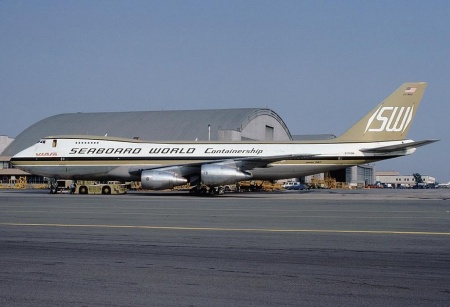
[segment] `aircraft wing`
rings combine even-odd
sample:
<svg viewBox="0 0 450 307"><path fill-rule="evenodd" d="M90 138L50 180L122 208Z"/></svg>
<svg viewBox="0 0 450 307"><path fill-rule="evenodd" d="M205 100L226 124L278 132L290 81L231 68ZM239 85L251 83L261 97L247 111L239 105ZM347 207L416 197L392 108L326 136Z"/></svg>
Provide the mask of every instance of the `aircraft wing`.
<svg viewBox="0 0 450 307"><path fill-rule="evenodd" d="M296 160L313 157L315 155L309 154L304 155L284 155L264 157L256 157L240 158L236 158L228 160L220 161L213 161L207 164L214 164L230 166L236 166L243 170L249 170L260 167L267 167L268 164L284 160Z"/></svg>
<svg viewBox="0 0 450 307"><path fill-rule="evenodd" d="M435 139L431 139L429 140L425 140L406 143L402 144L373 148L363 149L359 150L362 152L371 153L389 153L394 151L398 151L410 149L419 147L439 141L439 140Z"/></svg>
<svg viewBox="0 0 450 307"><path fill-rule="evenodd" d="M136 176L147 170L155 170L174 171L184 176L199 172L199 170L202 165L212 164L237 168L243 171L246 171L261 167L266 167L271 163L284 160L296 160L316 156L312 154L305 154L303 155L284 155L264 157L252 157L210 160L191 163L177 164L153 167L139 166L134 166L128 169L128 172L132 175Z"/></svg>

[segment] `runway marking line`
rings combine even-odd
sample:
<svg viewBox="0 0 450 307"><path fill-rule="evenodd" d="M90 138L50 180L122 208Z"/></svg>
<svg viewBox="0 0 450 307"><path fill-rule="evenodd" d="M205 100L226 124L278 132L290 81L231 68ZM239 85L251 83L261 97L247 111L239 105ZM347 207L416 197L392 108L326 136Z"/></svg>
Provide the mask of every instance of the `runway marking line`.
<svg viewBox="0 0 450 307"><path fill-rule="evenodd" d="M415 231L388 231L366 230L332 230L310 229L276 229L254 228L231 228L209 227L192 227L170 226L156 226L110 225L70 224L48 224L26 223L0 223L1 226L13 226L36 227L67 227L90 228L135 229L169 230L182 230L205 231L235 231L258 232L266 232L307 233L344 233L367 234L390 234L413 235L433 235L450 236L450 232L437 232Z"/></svg>

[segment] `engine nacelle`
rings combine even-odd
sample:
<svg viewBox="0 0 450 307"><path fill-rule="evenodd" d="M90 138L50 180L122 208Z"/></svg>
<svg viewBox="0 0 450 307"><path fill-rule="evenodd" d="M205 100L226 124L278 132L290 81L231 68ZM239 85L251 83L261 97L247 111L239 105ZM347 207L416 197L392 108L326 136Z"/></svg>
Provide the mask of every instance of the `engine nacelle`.
<svg viewBox="0 0 450 307"><path fill-rule="evenodd" d="M241 171L238 169L231 167L218 164L206 164L201 166L201 182L206 185L211 186L219 186L229 184L234 184L240 181L252 179L252 175L249 173Z"/></svg>
<svg viewBox="0 0 450 307"><path fill-rule="evenodd" d="M189 181L186 178L178 176L176 173L166 171L156 170L148 170L142 172L141 177L141 183L143 188L146 189L158 190L174 188L172 187L185 184Z"/></svg>

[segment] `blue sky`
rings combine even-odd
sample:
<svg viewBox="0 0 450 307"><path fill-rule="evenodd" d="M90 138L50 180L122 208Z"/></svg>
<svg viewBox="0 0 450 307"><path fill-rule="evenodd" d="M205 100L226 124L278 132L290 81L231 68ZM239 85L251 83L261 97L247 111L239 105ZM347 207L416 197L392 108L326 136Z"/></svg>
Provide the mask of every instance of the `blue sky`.
<svg viewBox="0 0 450 307"><path fill-rule="evenodd" d="M0 134L14 137L34 123L51 115L72 112L163 110L253 107L269 107L279 114L293 134L342 133L404 82L425 80L429 84L408 136L415 140L438 138L440 142L421 148L412 156L377 163L377 170L397 170L406 175L416 172L436 177L440 181L450 181L449 152L450 70L450 2L446 1L107 1L5 1L0 1Z"/></svg>

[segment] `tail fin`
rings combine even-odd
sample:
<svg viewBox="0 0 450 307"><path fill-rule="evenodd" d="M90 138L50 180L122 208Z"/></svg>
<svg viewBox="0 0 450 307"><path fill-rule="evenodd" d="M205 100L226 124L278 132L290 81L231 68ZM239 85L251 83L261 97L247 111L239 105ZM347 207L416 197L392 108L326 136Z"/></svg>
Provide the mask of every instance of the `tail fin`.
<svg viewBox="0 0 450 307"><path fill-rule="evenodd" d="M394 92L370 112L343 134L336 139L343 142L373 142L380 141L401 140L405 139L410 127L411 122L417 110L420 103L427 84L424 82L417 82L415 83L404 83Z"/></svg>

